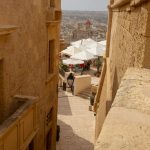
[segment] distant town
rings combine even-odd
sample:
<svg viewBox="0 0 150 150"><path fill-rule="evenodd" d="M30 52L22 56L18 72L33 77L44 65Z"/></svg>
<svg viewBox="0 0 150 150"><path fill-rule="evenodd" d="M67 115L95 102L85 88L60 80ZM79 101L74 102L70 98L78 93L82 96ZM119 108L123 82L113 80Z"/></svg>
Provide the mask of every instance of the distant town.
<svg viewBox="0 0 150 150"><path fill-rule="evenodd" d="M98 42L102 40L106 39L107 21L107 12L103 11L63 11L61 29L61 37L64 39L65 43L70 44L70 43L78 40L90 38Z"/></svg>

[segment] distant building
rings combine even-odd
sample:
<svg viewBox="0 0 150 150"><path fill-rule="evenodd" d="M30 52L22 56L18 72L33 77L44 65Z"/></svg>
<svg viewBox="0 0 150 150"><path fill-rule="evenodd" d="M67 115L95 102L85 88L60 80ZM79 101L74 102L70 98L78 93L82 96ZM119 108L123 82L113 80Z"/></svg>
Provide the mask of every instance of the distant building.
<svg viewBox="0 0 150 150"><path fill-rule="evenodd" d="M88 19L85 23L86 31L90 31L92 28L92 22Z"/></svg>
<svg viewBox="0 0 150 150"><path fill-rule="evenodd" d="M98 20L94 20L94 16L93 15L93 19L88 19L84 18L83 20L83 16L79 17L80 16L76 16L72 17L72 14L70 17L68 14L63 18L62 25L61 36L64 38L65 42L69 44L71 42L76 41L81 39L92 38L93 40L100 41L104 39L105 39L106 36L105 36L107 28L105 24L102 23L97 21Z"/></svg>

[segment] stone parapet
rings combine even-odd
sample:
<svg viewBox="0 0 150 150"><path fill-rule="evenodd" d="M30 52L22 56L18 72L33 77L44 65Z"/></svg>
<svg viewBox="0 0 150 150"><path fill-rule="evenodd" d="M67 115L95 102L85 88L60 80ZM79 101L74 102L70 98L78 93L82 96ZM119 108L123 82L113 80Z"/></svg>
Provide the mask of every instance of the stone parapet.
<svg viewBox="0 0 150 150"><path fill-rule="evenodd" d="M132 150L148 150L150 145L150 92L149 94L150 88L150 71L149 69L145 69L129 68L125 74L121 82L120 86L118 90L113 104L107 116L100 134L97 141L96 140L95 150L118 150L122 149L127 150L131 149Z"/></svg>
<svg viewBox="0 0 150 150"><path fill-rule="evenodd" d="M23 96L15 96L14 99L16 99L20 105L20 107L11 115L0 125L0 150L22 150L26 149L33 138L35 137L38 130L37 115L37 101L35 97Z"/></svg>
<svg viewBox="0 0 150 150"><path fill-rule="evenodd" d="M128 4L132 7L135 7L140 5L148 1L149 0L115 0L114 3L109 7L113 8L117 8L122 7Z"/></svg>

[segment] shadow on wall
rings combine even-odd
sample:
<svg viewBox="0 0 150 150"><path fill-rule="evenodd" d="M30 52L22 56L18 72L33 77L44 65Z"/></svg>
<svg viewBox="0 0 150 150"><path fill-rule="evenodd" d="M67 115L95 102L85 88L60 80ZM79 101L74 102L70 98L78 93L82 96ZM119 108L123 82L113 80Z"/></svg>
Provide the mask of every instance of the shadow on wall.
<svg viewBox="0 0 150 150"><path fill-rule="evenodd" d="M115 69L113 81L112 88L113 89L112 94L112 103L114 100L116 95L119 85L117 71L116 67Z"/></svg>
<svg viewBox="0 0 150 150"><path fill-rule="evenodd" d="M85 139L80 137L73 131L72 127L68 125L60 120L59 119L57 124L60 125L60 139L58 143L57 144L57 150L93 150L94 148L94 144L89 141L88 141Z"/></svg>
<svg viewBox="0 0 150 150"><path fill-rule="evenodd" d="M117 91L119 87L118 77L117 73L117 69L115 68L114 76L113 81L113 82L112 86L113 84L112 89L113 89L112 94L112 101L106 101L106 115L107 115L111 107L116 95Z"/></svg>
<svg viewBox="0 0 150 150"><path fill-rule="evenodd" d="M62 115L66 115L71 116L72 114L72 113L69 102L68 96L66 96L64 91L61 91L61 96L59 96L58 102L58 106L59 110L58 108L58 114ZM59 101L62 101L60 104Z"/></svg>

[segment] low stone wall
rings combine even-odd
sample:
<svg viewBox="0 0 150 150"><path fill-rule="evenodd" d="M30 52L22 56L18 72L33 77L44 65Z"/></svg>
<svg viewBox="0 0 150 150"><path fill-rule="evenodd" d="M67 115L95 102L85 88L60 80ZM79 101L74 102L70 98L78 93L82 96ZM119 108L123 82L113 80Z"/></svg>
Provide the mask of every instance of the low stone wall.
<svg viewBox="0 0 150 150"><path fill-rule="evenodd" d="M118 91L117 92L114 102L107 116L105 121L101 132L95 145L95 150L118 150L122 149L127 150L131 149L132 150L148 150L150 146L150 70L148 69L143 69L129 68L125 74L122 80Z"/></svg>
<svg viewBox="0 0 150 150"><path fill-rule="evenodd" d="M0 125L0 150L25 150L31 142L31 141L35 142L35 148L37 144L35 139L37 131L38 131L37 114L37 100L35 97L23 96L16 95L14 98L14 99L18 100L19 103L22 104L13 114Z"/></svg>
<svg viewBox="0 0 150 150"><path fill-rule="evenodd" d="M89 75L84 75L80 76L75 76L74 85L74 95L76 95L82 91L83 90L91 86L91 76Z"/></svg>

